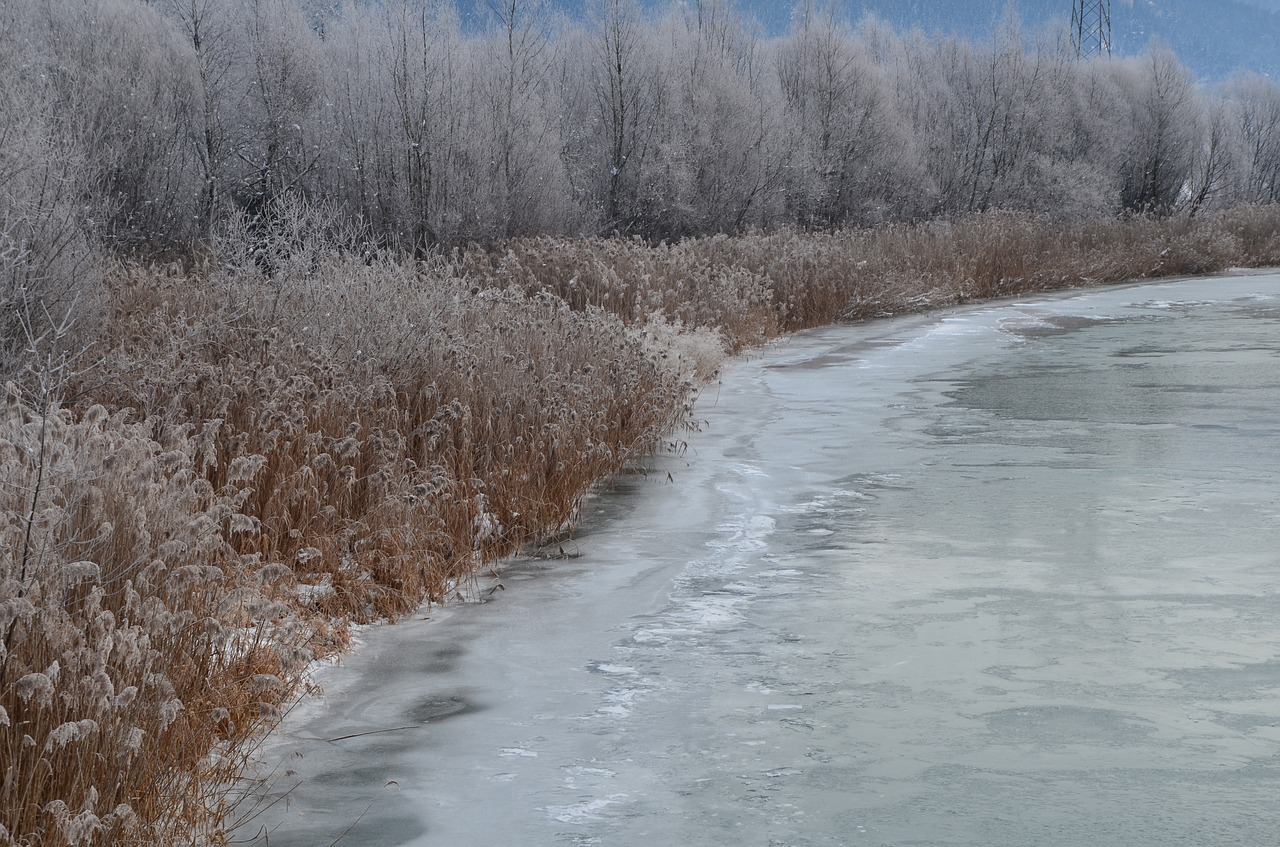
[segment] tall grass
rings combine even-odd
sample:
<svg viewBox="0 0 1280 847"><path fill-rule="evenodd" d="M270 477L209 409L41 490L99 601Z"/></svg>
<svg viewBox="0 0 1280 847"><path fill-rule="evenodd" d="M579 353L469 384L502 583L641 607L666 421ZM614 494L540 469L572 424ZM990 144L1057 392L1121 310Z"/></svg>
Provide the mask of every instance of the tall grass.
<svg viewBox="0 0 1280 847"><path fill-rule="evenodd" d="M0 662L0 802L4 840L19 845L165 843L217 822L225 784L237 771L259 723L297 681L309 634L279 601L279 575L245 562L228 546L222 527L241 511L235 491L216 489L199 474L200 440L173 426L154 439L149 426L95 404L80 411L26 406L10 384L0 414L0 627L3 640Z"/></svg>
<svg viewBox="0 0 1280 847"><path fill-rule="evenodd" d="M111 266L100 298L107 317L79 340L93 365L65 378L61 401L16 382L5 389L0 432L0 843L28 846L218 842L231 809L227 791L263 730L298 689L307 659L345 647L349 623L385 618L456 595L480 569L570 527L582 495L688 420L692 395L728 354L793 330L1030 291L1280 262L1280 210L1266 206L1192 220L1098 222L1069 226L1009 215L820 235L772 234L650 245L634 240L529 239L419 262L287 250L267 264L213 257L189 265Z"/></svg>
<svg viewBox="0 0 1280 847"><path fill-rule="evenodd" d="M717 236L649 247L638 240L527 239L510 244L503 252L466 254L462 266L531 291L551 291L578 307L605 307L633 326L659 314L686 327L708 327L722 333L731 352L784 333L838 321L879 317L1028 292L1215 271L1235 265L1260 267L1280 264L1280 207L1256 205L1194 218L1069 221L999 212L953 220L827 233L780 233L735 237Z"/></svg>
<svg viewBox="0 0 1280 847"><path fill-rule="evenodd" d="M307 657L344 646L348 622L395 616L427 599L441 602L481 567L565 526L584 492L679 423L688 385L617 318L598 310L574 311L554 296L487 289L442 265L372 264L335 257L304 273L273 279L256 270L116 267L107 277L111 319L96 331L93 368L75 375L66 407L32 408L12 388L0 441L4 662L0 674L4 839L16 844L167 844L183 832L216 833L228 809L222 793L262 725L293 690Z"/></svg>
<svg viewBox="0 0 1280 847"><path fill-rule="evenodd" d="M204 444L201 473L218 491L231 486L242 493L245 516L229 540L239 555L288 566L321 611L364 620L400 613L426 599L441 600L455 581L564 525L582 494L676 424L685 388L616 318L600 310L575 311L554 295L495 289L441 266L358 261L338 256L305 276L275 281L259 275L171 275L160 284L153 271L124 271L112 280L117 318L103 340L110 350L88 389L97 402L136 409L156 424L198 427ZM169 315L160 333L153 328L157 313Z"/></svg>

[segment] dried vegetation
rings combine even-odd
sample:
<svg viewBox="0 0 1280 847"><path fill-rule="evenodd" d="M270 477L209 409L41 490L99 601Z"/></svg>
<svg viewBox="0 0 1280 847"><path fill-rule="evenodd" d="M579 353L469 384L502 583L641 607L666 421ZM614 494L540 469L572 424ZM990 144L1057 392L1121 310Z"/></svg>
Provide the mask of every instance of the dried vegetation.
<svg viewBox="0 0 1280 847"><path fill-rule="evenodd" d="M217 842L231 811L227 791L261 731L298 690L308 658L343 648L350 622L394 617L422 602L448 600L479 570L569 526L583 494L688 421L696 385L713 377L723 355L797 329L1037 290L1280 262L1280 210L1260 206L1191 219L1109 221L1071 225L998 213L952 222L814 235L785 233L700 239L654 246L635 240L530 239L417 263L299 250L270 268L221 256L195 265L106 267L101 323L81 329L81 366L49 390L48 369L12 374L0 415L0 843L37 846Z"/></svg>

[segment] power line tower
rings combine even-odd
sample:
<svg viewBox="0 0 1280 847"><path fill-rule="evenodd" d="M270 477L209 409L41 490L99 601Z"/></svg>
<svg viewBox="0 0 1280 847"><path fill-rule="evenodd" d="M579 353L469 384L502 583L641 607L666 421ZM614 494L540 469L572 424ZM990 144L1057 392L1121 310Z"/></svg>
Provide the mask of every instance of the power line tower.
<svg viewBox="0 0 1280 847"><path fill-rule="evenodd" d="M1072 29L1072 39L1078 56L1085 57L1096 55L1111 56L1111 0L1073 0Z"/></svg>

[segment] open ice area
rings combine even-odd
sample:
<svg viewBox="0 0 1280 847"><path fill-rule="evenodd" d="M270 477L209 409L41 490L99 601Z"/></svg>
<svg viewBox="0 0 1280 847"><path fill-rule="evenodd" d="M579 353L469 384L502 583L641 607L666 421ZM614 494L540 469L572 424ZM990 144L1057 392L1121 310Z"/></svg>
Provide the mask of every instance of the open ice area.
<svg viewBox="0 0 1280 847"><path fill-rule="evenodd" d="M992 304L939 315L808 332L737 362L698 404L705 430L690 437L688 453L593 500L572 560L510 562L488 603L427 610L405 624L366 631L361 651L322 673L325 696L301 708L266 746L264 801L281 800L244 825L239 838L266 827L271 847L330 845L618 845L971 845L975 847L1276 845L1280 824L1280 275L1262 274L1126 287Z"/></svg>

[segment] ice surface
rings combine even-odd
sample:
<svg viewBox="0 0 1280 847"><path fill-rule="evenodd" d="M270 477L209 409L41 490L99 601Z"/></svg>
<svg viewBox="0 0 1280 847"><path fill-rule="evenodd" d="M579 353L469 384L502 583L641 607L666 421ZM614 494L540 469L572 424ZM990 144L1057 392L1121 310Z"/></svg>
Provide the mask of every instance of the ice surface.
<svg viewBox="0 0 1280 847"><path fill-rule="evenodd" d="M360 653L319 673L326 697L300 711L268 745L266 768L277 768L263 798L289 796L251 824L270 826L272 847L325 844L430 845L979 845L983 847L1272 845L1280 828L1280 450L1280 276L1267 274L1099 290L804 334L733 366L697 412L710 426L690 439L689 456L594 500L574 561L510 563L506 590L485 603L431 611L432 619L364 632Z"/></svg>

